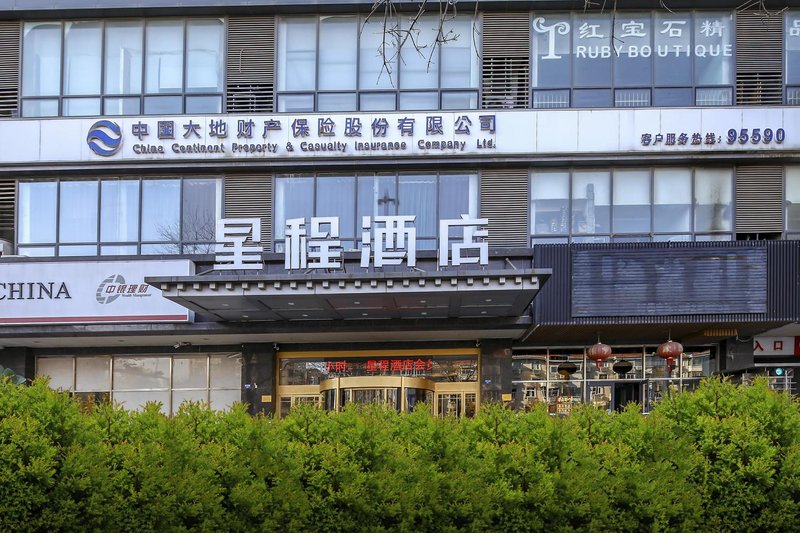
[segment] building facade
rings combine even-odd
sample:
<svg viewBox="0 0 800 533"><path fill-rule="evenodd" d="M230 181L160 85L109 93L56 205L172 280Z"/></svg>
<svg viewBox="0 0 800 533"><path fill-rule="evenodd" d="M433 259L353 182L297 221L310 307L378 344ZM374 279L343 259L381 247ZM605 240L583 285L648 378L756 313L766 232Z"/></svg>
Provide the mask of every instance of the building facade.
<svg viewBox="0 0 800 533"><path fill-rule="evenodd" d="M670 5L668 10L637 1L616 12L576 9L567 2L448 4L429 6L354 1L303 3L285 1L97 2L81 0L42 3L0 0L0 364L28 378L41 375L88 402L114 400L134 409L155 400L170 414L185 400L202 400L219 409L243 400L256 412L285 414L295 404L312 403L335 411L348 403L387 403L402 411L426 401L437 415L471 416L486 401L522 408L545 402L552 413L566 413L582 402L613 410L635 400L648 410L670 390L688 390L709 374L768 375L775 387L795 392L800 342L800 4L773 12L724 2ZM683 346L663 352L669 339Z"/></svg>

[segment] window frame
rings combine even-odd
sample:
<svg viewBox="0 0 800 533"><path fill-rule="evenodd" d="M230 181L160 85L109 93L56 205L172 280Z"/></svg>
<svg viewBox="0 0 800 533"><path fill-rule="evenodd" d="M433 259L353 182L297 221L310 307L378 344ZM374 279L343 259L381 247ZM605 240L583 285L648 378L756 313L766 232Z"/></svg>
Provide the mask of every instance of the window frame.
<svg viewBox="0 0 800 533"><path fill-rule="evenodd" d="M735 167L682 167L668 166L618 166L602 168L594 167L533 167L529 169L528 208L529 241L531 246L549 243L568 243L591 242L598 243L621 242L656 242L664 239L658 238L673 236L681 240L695 241L718 240L735 240L736 207L735 202ZM689 170L691 174L690 223L688 232L663 232L655 230L655 171L669 169ZM573 231L573 211L574 207L573 178L575 173L592 172L609 172L609 233L587 233ZM616 232L614 225L614 177L616 171L645 171L649 174L650 220L648 232ZM536 172L562 172L568 174L567 189L569 196L566 200L569 217L566 233L534 233L535 227L533 204L534 200L533 182ZM730 212L730 229L723 231L697 231L696 224L697 201L696 174L698 170L729 170L731 195L729 204Z"/></svg>
<svg viewBox="0 0 800 533"><path fill-rule="evenodd" d="M20 243L21 209L17 203L15 215L15 240L17 253L21 255L30 250L43 249L52 249L54 253L43 255L47 257L103 257L108 258L128 256L161 255L192 255L213 254L214 241L202 242L184 239L184 194L186 181L200 179L214 182L217 194L215 200L215 215L222 216L224 207L224 176L160 176L156 177L130 176L86 178L17 179L16 192L18 198L23 183L56 183L55 230L55 242L39 243ZM142 240L143 204L143 183L150 181L165 181L167 180L179 180L180 186L178 202L179 239L170 241ZM97 184L97 217L95 223L96 240L92 242L61 242L60 220L61 206L61 185L65 182L88 182ZM102 241L102 183L107 182L137 181L138 187L137 239L133 241ZM67 246L95 246L94 255L72 254L62 255L60 248ZM136 252L132 254L102 254L103 247L135 247ZM150 253L142 253L144 246L159 246L174 247L176 251L165 251ZM192 246L205 246L209 250L204 252L190 252Z"/></svg>
<svg viewBox="0 0 800 533"><path fill-rule="evenodd" d="M545 16L569 17L572 27L569 34L570 48L569 86L547 87L537 88L534 84L534 76L531 75L530 87L530 109L594 109L617 108L688 107L723 107L735 105L735 75L732 75L731 84L711 85L698 85L696 77L696 57L692 54L691 71L692 84L676 86L664 86L655 84L655 62L657 58L655 40L651 38L652 47L650 81L649 85L641 85L621 86L615 83L615 67L614 54L612 54L609 74L611 82L608 86L598 87L590 87L574 84L574 49L575 19L583 14L581 11L531 12L530 29L530 69L532 74L536 71L537 51L536 44L537 34L532 25L537 16ZM656 91L670 89L691 90L693 99L691 103L684 105L656 105L654 101ZM578 107L574 105L576 91L611 91L611 104L607 106ZM626 91L646 91L649 95L649 103L645 105L618 106L618 94ZM536 93L543 94L567 91L567 101L565 105L536 106ZM727 90L730 97L729 102L716 104L700 104L700 93L707 90ZM651 32L655 32L655 18L656 10L637 10L633 9L617 13L616 19L612 17L611 24L613 25L628 13L649 14ZM719 14L728 11L718 10L689 10L681 15L688 15L692 20L690 47L694 50L695 36L694 18L697 14L705 12ZM731 44L732 48L731 65L735 73L736 57L735 35L736 29L736 18L731 10Z"/></svg>
<svg viewBox="0 0 800 533"><path fill-rule="evenodd" d="M227 79L227 17L156 17L64 19L42 20L24 20L21 25L20 54L20 86L19 107L21 116L30 118L104 116L130 116L172 114L216 114L225 112L225 106ZM39 24L41 23L59 24L60 30L60 68L59 91L58 95L40 96L25 96L23 82L25 67L25 28L27 24ZM101 26L100 77L100 92L96 94L65 94L66 23L98 22ZM182 29L182 87L180 91L151 93L147 91L147 32L148 24L155 21L179 21ZM109 22L140 22L142 30L141 54L141 84L139 93L122 92L117 94L106 93L107 26ZM222 46L219 52L221 64L220 92L192 91L187 88L188 72L188 28L190 21L217 20L221 23L222 39ZM159 97L179 97L181 101L181 110L162 113L145 113L146 102L150 99ZM65 114L66 102L75 100L97 100L99 104L99 112L95 114ZM138 103L138 112L132 113L110 112L106 110L106 101L118 99L136 99ZM186 112L192 98L210 98L218 98L220 111L210 111ZM26 102L53 102L57 101L57 111L56 115L44 114L30 114L25 112Z"/></svg>
<svg viewBox="0 0 800 533"><path fill-rule="evenodd" d="M320 21L322 17L335 16L326 14L309 16L295 15L276 17L275 110L279 112L311 112L315 113L360 112L422 111L445 110L442 106L444 99L452 95L474 95L476 107L466 108L452 108L452 110L468 110L480 108L482 85L482 77L480 73L480 54L476 54L473 43L475 39L470 38L470 59L476 62L477 73L476 86L467 88L452 88L442 87L442 72L443 68L441 60L436 60L437 78L437 86L433 88L402 88L401 76L403 71L402 60L395 61L394 82L390 88L362 89L361 84L361 36L366 18L359 13L340 16L356 16L359 30L355 42L355 72L354 89L346 90L320 90ZM284 57L280 45L283 22L288 19L312 18L315 23L314 88L307 90L281 90L280 85L282 73L280 67ZM436 93L437 106L429 109L401 109L401 95L415 93ZM355 109L319 110L319 95L352 95L355 99ZM362 98L366 95L390 95L394 97L394 108L377 110L362 109ZM312 109L296 111L281 111L281 99L286 96L311 96ZM460 15L464 19L469 18L473 31L482 32L482 16ZM440 58L442 44L437 44L437 53ZM401 20L402 14L397 14L397 21ZM388 75L382 71L381 76ZM477 60L472 54L478 55Z"/></svg>
<svg viewBox="0 0 800 533"><path fill-rule="evenodd" d="M393 215L397 215L400 193L400 178L404 176L434 176L436 185L436 195L434 220L436 235L424 235L417 233L417 250L436 250L438 245L438 222L440 215L441 182L442 178L450 175L457 176L468 176L475 181L475 202L476 216L480 215L480 172L476 170L471 172L454 170L446 171L422 171L366 172L335 173L331 172L274 174L273 189L275 193L273 197L272 222L272 250L277 253L283 253L284 249L285 238L279 237L278 202L278 179L312 178L313 187L311 200L312 210L311 217L322 216L316 214L317 210L318 182L321 179L341 177L352 177L354 181L354 192L353 216L355 236L343 236L340 231L339 239L342 243L343 250L347 252L359 251L362 243L361 236L361 225L358 219L359 207L359 178L390 177L394 179L395 202ZM433 242L433 247L425 245ZM468 203L472 200L468 195ZM341 216L339 214L341 231ZM311 222L306 217L306 223ZM353 247L348 247L352 241Z"/></svg>

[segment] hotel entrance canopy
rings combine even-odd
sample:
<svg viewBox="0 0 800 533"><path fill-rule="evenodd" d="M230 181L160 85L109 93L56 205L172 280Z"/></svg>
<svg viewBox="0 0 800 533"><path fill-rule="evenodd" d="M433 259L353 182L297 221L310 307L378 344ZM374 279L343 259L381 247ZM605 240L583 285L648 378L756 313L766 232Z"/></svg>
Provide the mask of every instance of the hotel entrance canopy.
<svg viewBox="0 0 800 533"><path fill-rule="evenodd" d="M415 319L419 320L464 318L481 319L518 319L525 316L532 301L552 271L541 269L519 269L477 270L422 272L417 271L395 272L280 274L235 274L164 277L150 277L145 280L161 290L164 297L216 322L288 321L358 321Z"/></svg>

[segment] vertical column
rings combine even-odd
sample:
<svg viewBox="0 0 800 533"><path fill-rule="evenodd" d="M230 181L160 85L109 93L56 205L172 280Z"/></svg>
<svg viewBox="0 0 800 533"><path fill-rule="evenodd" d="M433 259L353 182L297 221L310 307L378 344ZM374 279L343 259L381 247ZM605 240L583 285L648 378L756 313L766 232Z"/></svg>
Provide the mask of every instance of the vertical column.
<svg viewBox="0 0 800 533"><path fill-rule="evenodd" d="M480 403L485 404L490 402L509 403L512 399L512 359L511 340L481 340L480 379Z"/></svg>
<svg viewBox="0 0 800 533"><path fill-rule="evenodd" d="M277 400L276 396L275 357L275 352L271 344L244 344L242 354L244 363L242 375L242 401L247 403L251 414L261 413L266 414L274 414Z"/></svg>

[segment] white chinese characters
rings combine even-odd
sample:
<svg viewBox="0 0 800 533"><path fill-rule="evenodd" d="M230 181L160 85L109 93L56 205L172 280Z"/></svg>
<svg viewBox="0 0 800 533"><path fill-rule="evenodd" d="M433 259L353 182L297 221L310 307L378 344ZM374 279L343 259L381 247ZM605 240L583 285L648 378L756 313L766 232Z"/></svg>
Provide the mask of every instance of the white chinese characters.
<svg viewBox="0 0 800 533"><path fill-rule="evenodd" d="M303 218L286 219L284 231L285 239L283 245L285 270L341 269L343 261L343 248L340 236L340 223L338 217L311 217L308 222ZM360 264L362 268L406 265L413 268L417 263L416 215L400 215L396 216L362 216L361 233ZM460 219L444 219L439 221L438 266L443 267L469 264L488 265L487 218L473 219L464 213ZM262 255L263 247L259 246L261 222L256 218L232 218L218 220L215 270L260 270L263 266Z"/></svg>
<svg viewBox="0 0 800 533"><path fill-rule="evenodd" d="M261 222L259 218L230 218L216 220L216 237L217 243L215 249L216 254L214 269L219 270L237 270L258 269L262 268L262 257L263 247L258 245L261 239Z"/></svg>

